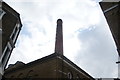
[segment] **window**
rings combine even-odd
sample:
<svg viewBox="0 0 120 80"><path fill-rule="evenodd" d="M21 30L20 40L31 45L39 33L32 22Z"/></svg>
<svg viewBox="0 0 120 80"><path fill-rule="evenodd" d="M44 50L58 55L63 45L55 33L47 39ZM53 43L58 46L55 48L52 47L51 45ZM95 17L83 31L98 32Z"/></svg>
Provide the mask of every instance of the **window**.
<svg viewBox="0 0 120 80"><path fill-rule="evenodd" d="M12 51L12 47L10 43L11 42L8 42L6 47L5 48L3 52L2 59L2 64L5 69L5 67L7 62L10 55L11 49Z"/></svg>
<svg viewBox="0 0 120 80"><path fill-rule="evenodd" d="M10 37L10 40L11 38L14 44L17 37L18 33L20 29L19 28L20 26L18 22L15 26L15 27Z"/></svg>
<svg viewBox="0 0 120 80"><path fill-rule="evenodd" d="M18 27L15 27L14 38L13 37L13 41L14 43L18 34Z"/></svg>
<svg viewBox="0 0 120 80"><path fill-rule="evenodd" d="M33 70L30 70L27 74L26 78L28 79L26 80L34 80L32 79L33 77Z"/></svg>
<svg viewBox="0 0 120 80"><path fill-rule="evenodd" d="M76 80L80 80L80 76L77 74Z"/></svg>
<svg viewBox="0 0 120 80"><path fill-rule="evenodd" d="M8 46L4 54L2 60L2 64L4 68L5 66L7 61L7 57L8 57L10 50Z"/></svg>
<svg viewBox="0 0 120 80"><path fill-rule="evenodd" d="M0 27L0 34L2 34L2 29Z"/></svg>
<svg viewBox="0 0 120 80"><path fill-rule="evenodd" d="M7 45L8 46L10 50L12 50L12 46L9 41Z"/></svg>
<svg viewBox="0 0 120 80"><path fill-rule="evenodd" d="M68 74L68 79L72 79L73 77L72 73L70 71Z"/></svg>
<svg viewBox="0 0 120 80"><path fill-rule="evenodd" d="M4 12L1 8L0 11L0 21L5 13L5 10Z"/></svg>
<svg viewBox="0 0 120 80"><path fill-rule="evenodd" d="M10 37L13 41L14 43L16 33L17 31L17 27L15 27Z"/></svg>

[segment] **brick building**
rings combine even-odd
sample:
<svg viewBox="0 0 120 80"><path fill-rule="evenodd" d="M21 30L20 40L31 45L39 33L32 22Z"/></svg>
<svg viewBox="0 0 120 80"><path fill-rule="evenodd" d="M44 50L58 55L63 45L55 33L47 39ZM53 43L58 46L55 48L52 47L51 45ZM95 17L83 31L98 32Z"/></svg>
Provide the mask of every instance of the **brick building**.
<svg viewBox="0 0 120 80"><path fill-rule="evenodd" d="M12 78L28 78L26 79L33 78L53 78L57 80L60 79L82 79L80 78L93 80L95 79L83 70L80 68L75 64L63 55L63 42L62 25L62 21L63 20L59 19L57 21L56 37L55 48L55 52L52 54L42 58L34 61L27 64L25 64L22 62L17 62L16 64L10 65L11 66L7 69L6 69L4 77L9 79Z"/></svg>
<svg viewBox="0 0 120 80"><path fill-rule="evenodd" d="M88 78L86 79L94 80L94 78L90 76L90 75L80 68L75 64L67 58L65 56L55 53L52 54L47 56L40 59L34 61L27 64L21 63L23 62L18 62L15 64L10 66L5 72L5 77L9 79L10 78L28 78L26 79L33 78L54 78L57 79L55 80L64 78L69 79L80 79L80 78L84 79Z"/></svg>

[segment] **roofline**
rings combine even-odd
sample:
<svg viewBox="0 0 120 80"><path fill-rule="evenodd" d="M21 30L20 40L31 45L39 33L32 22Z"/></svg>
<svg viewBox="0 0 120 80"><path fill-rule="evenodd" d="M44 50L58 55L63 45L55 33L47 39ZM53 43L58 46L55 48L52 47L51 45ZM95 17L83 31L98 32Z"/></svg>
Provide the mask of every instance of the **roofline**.
<svg viewBox="0 0 120 80"><path fill-rule="evenodd" d="M13 15L18 18L18 19L20 23L21 28L22 27L22 23L20 18L20 14L10 6L5 2L3 0L1 1L2 7L2 9L4 9L11 13L13 14L11 15ZM7 8L6 9L6 7L7 7ZM7 9L8 8L10 9ZM11 11L12 11L13 12L11 12Z"/></svg>
<svg viewBox="0 0 120 80"><path fill-rule="evenodd" d="M69 64L73 65L73 67L79 70L80 70L86 75L90 78L92 78L94 80L94 78L87 73L75 64L63 55L55 53L51 54L42 58L39 59L31 62L19 67L20 68L16 68L13 70L9 70L4 73L6 74L6 72L9 73L9 72L13 72L20 69L25 68L31 67L33 64L38 64L38 62L42 62L40 63L47 61L49 60L47 59L50 59L54 57L58 58L59 57L60 57L64 60L68 62Z"/></svg>
<svg viewBox="0 0 120 80"><path fill-rule="evenodd" d="M103 0L100 2L120 2L120 0Z"/></svg>
<svg viewBox="0 0 120 80"><path fill-rule="evenodd" d="M91 78L95 79L87 73L82 69L79 67L74 63L66 57L64 55L60 56L65 60L69 62L68 63L72 64L73 66L74 67L78 69L79 70L80 70L90 78Z"/></svg>
<svg viewBox="0 0 120 80"><path fill-rule="evenodd" d="M54 54L50 54L50 55L43 57L34 61L28 63L22 66L18 67L13 70L10 70L6 71L7 73L16 71L23 68L27 68L32 66L34 64L38 64L38 62L42 62L41 63L46 61L51 58L57 56ZM7 70L7 69L6 68L6 70Z"/></svg>
<svg viewBox="0 0 120 80"><path fill-rule="evenodd" d="M99 2L99 3L104 14L107 12L111 11L111 10L116 8L117 7L118 7L120 2L114 2L117 3L119 4L116 4L104 10L103 11L101 3L110 3L108 2ZM112 3L113 3L113 2L109 2Z"/></svg>
<svg viewBox="0 0 120 80"><path fill-rule="evenodd" d="M19 18L20 14L10 6L6 3L7 2L2 1L2 9L4 9L11 13L12 13L12 15L13 15L18 18ZM7 8L6 9L6 7L7 7ZM11 12L11 11L12 11L13 12Z"/></svg>

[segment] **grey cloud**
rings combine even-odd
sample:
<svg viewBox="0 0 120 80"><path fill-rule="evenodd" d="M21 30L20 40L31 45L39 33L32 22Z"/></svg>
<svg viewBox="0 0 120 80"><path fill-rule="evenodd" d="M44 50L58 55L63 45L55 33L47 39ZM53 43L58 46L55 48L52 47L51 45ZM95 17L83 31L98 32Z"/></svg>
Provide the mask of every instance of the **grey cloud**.
<svg viewBox="0 0 120 80"><path fill-rule="evenodd" d="M79 63L80 67L81 66L92 75L94 75L92 76L99 78L97 77L108 78L117 77L117 65L115 63L117 60L117 54L115 45L112 38L110 34L110 32L105 24L104 19L102 19L104 20L99 23L101 24L96 25L96 28L94 28L91 30L87 29L82 31L78 34L78 37L80 41L82 44L81 49L78 53L78 54L75 59L75 62ZM116 72L116 74L110 74L113 73Z"/></svg>

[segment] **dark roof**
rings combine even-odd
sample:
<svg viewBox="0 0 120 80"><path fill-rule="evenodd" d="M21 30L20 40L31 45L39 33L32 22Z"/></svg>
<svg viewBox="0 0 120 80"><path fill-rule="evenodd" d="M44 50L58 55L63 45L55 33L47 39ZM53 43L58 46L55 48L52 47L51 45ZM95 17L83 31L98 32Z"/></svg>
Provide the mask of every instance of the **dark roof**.
<svg viewBox="0 0 120 80"><path fill-rule="evenodd" d="M8 68L14 68L15 66L15 68L26 64L20 61L18 61L14 64L10 64L9 63Z"/></svg>
<svg viewBox="0 0 120 80"><path fill-rule="evenodd" d="M21 15L17 12L11 7L6 3L3 1L2 2L2 9L4 9L8 11L14 15L15 16L19 18L19 15Z"/></svg>
<svg viewBox="0 0 120 80"><path fill-rule="evenodd" d="M5 2L4 1L0 1L2 2L2 7L3 11L4 9L11 13L13 13L11 14L18 18L19 22L20 22L20 26L22 26L21 19L20 18L20 14L10 6Z"/></svg>
<svg viewBox="0 0 120 80"><path fill-rule="evenodd" d="M42 58L31 62L23 65L19 67L15 68L14 67L14 71L13 69L8 69L10 68L6 69L5 74L10 73L8 72L13 72L20 69L25 68L27 68L33 66L33 64L36 65L34 64L42 63L49 60L50 59L56 57L60 57L64 60L68 62L70 64L74 66L72 67L74 67L81 71L86 75L91 78L94 78L91 76L83 70L80 68L75 64L63 55L55 53L54 53L52 54L51 54Z"/></svg>

